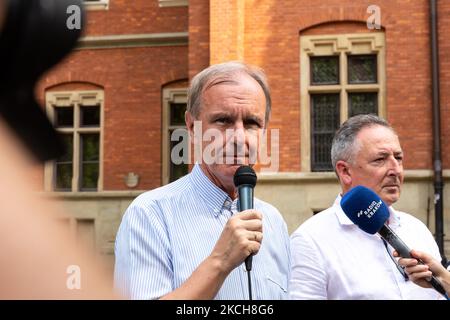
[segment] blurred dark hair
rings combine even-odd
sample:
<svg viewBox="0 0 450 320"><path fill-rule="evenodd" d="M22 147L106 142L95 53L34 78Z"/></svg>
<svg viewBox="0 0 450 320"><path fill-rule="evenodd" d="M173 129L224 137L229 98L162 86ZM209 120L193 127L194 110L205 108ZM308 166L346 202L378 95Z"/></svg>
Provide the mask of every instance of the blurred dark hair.
<svg viewBox="0 0 450 320"><path fill-rule="evenodd" d="M56 64L73 49L81 33L81 29L69 29L66 22L70 16L67 9L73 5L77 5L83 15L82 0L4 0L6 12L3 27L0 32L0 115L26 146L38 160L44 161L58 157L63 151L63 146L59 137L47 117L42 107L38 104L34 95L35 86L42 74ZM81 22L85 18L81 16Z"/></svg>

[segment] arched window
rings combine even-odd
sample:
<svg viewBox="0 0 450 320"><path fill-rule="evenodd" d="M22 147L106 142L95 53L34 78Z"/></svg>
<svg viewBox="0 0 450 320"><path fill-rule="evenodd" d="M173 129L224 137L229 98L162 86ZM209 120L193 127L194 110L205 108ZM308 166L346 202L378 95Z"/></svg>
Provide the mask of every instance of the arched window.
<svg viewBox="0 0 450 320"><path fill-rule="evenodd" d="M56 129L61 135L66 147L66 152L59 158L46 164L45 169L45 191L102 191L102 138L103 116L103 91L57 91L46 93L46 106L47 112Z"/></svg>
<svg viewBox="0 0 450 320"><path fill-rule="evenodd" d="M350 117L362 113L374 113L384 118L386 109L385 104L385 37L383 32L323 35L306 35L300 37L301 88L302 146L302 171L333 171L330 154L332 139L340 124Z"/></svg>

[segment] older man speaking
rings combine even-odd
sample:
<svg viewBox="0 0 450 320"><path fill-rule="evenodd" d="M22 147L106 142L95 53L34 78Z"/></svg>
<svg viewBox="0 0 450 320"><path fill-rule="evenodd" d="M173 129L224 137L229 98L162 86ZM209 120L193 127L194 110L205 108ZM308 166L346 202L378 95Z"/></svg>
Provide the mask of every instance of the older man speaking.
<svg viewBox="0 0 450 320"><path fill-rule="evenodd" d="M229 62L211 66L194 77L189 92L186 125L197 147L204 151L202 160L195 164L191 173L170 184L140 195L128 208L123 218L116 240L115 284L124 295L136 299L248 299L247 276L243 262L248 256L253 255L252 283L254 299L282 299L287 297L287 287L289 272L289 239L286 224L276 208L256 198L254 210L237 211L237 198L233 177L240 164L252 164L252 150L258 150L258 133L266 128L270 113L270 93L264 73L259 69L237 62ZM218 152L210 159L211 143ZM212 132L216 139L199 139ZM193 132L200 122L201 132ZM230 130L236 134L229 134Z"/></svg>

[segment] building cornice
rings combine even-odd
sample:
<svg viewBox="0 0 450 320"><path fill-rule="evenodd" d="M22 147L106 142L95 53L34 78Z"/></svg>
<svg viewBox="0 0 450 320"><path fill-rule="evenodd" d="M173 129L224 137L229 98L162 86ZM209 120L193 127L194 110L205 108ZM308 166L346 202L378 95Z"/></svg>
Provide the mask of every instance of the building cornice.
<svg viewBox="0 0 450 320"><path fill-rule="evenodd" d="M65 200L74 199L88 199L111 198L121 198L128 199L128 198L132 199L147 191L148 190L137 190L129 191L126 190L122 191L110 191L88 192L40 192L39 194L45 197L59 199L67 199Z"/></svg>
<svg viewBox="0 0 450 320"><path fill-rule="evenodd" d="M159 7L173 7L188 6L188 0L159 0Z"/></svg>
<svg viewBox="0 0 450 320"><path fill-rule="evenodd" d="M271 182L293 182L297 181L300 182L317 181L317 182L332 181L330 182L336 181L337 183L337 178L334 172L290 172L268 173L263 173L258 173L258 182L266 183ZM405 181L432 181L433 175L433 170L405 170L404 174L405 178ZM444 179L450 179L450 170L443 170L443 175Z"/></svg>
<svg viewBox="0 0 450 320"><path fill-rule="evenodd" d="M167 46L188 46L188 32L174 32L172 33L162 33L140 34L111 35L93 36L82 37L79 41L76 49L80 50L85 49L100 49L123 48L144 47Z"/></svg>

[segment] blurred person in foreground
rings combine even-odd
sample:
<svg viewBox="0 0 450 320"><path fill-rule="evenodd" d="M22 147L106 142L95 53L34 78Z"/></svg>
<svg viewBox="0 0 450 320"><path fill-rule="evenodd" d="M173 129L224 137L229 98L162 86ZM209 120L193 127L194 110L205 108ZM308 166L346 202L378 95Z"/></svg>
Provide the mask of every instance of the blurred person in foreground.
<svg viewBox="0 0 450 320"><path fill-rule="evenodd" d="M69 32L65 26L67 6L77 4L82 5L81 0L0 0L0 116L0 232L2 239L0 250L0 299L108 299L117 297L113 294L111 280L104 271L106 269L95 255L73 243L65 229L57 221L66 211L36 192L42 188L34 178L36 171L42 169L39 163L56 157L62 150L55 131L35 99L34 94L35 83L44 72L54 65L73 48L80 31ZM50 42L51 50L45 44Z"/></svg>
<svg viewBox="0 0 450 320"><path fill-rule="evenodd" d="M294 299L438 299L442 297L436 290L417 287L397 264L393 255L393 249L377 234L372 235L363 231L346 216L340 204L341 197L352 188L359 185L372 189L389 207L390 216L387 223L407 245L431 253L435 259L440 259L438 247L431 233L421 221L409 214L396 210L392 206L399 199L404 177L403 164L403 152L397 135L389 123L375 115L357 115L344 122L335 134L332 144L331 160L341 186L342 192L337 197L332 207L315 215L302 224L291 236L292 267L291 265L290 296Z"/></svg>
<svg viewBox="0 0 450 320"><path fill-rule="evenodd" d="M37 169L42 171L42 167L37 165L35 160L17 139L0 118L0 233L2 237L2 244L0 250L0 281L1 285L0 294L0 299L108 299L115 298L112 288L112 275L108 275L100 257L74 243L64 226L57 222L67 212L35 191L41 188L34 178Z"/></svg>
<svg viewBox="0 0 450 320"><path fill-rule="evenodd" d="M267 203L255 198L254 209L238 212L236 191L233 181L234 174L241 164L253 165L250 154L259 144L258 134L267 128L271 107L269 90L264 73L260 69L238 62L227 62L209 67L193 77L189 91L187 111L185 115L186 125L195 146L203 150L201 162L194 165L191 173L167 185L140 195L127 209L120 226L116 241L115 285L123 295L135 299L248 299L247 272L243 263L249 255L253 255L252 290L254 299L283 299L287 297L287 286L289 274L289 239L286 224L277 209ZM217 151L215 159L206 159L207 151L213 145ZM202 139L215 132L215 139Z"/></svg>

